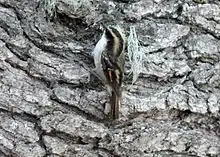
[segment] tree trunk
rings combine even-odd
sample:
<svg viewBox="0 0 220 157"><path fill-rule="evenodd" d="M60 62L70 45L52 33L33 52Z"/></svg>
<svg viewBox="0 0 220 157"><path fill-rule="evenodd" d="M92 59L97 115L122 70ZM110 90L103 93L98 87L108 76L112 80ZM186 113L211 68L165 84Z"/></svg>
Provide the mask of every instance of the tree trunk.
<svg viewBox="0 0 220 157"><path fill-rule="evenodd" d="M171 0L167 1L157 0L92 0L83 0L77 1L71 0L0 0L0 156L26 157L91 156L105 156L158 157L171 156L175 157L200 156L220 156L220 46L220 2L216 0L205 1L191 0ZM106 90L98 79L91 72L94 67L91 52L102 33L100 29L101 24L110 25L121 25L129 36L129 26L135 26L144 57L143 66L138 80L132 85L129 73L130 63L126 59L126 70L120 112L120 119L111 122L105 110L109 100Z"/></svg>

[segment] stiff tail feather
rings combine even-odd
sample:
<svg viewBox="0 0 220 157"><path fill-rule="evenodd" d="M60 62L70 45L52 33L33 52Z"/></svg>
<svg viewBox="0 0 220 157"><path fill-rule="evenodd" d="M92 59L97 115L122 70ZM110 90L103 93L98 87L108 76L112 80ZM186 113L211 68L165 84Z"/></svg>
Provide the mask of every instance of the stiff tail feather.
<svg viewBox="0 0 220 157"><path fill-rule="evenodd" d="M120 98L115 91L113 91L111 97L111 115L113 120L120 118L119 117L119 112Z"/></svg>

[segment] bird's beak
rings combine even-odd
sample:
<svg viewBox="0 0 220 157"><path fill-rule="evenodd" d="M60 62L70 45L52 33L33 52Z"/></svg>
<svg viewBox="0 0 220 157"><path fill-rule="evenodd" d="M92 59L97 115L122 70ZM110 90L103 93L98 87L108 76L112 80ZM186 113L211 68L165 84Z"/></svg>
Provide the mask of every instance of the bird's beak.
<svg viewBox="0 0 220 157"><path fill-rule="evenodd" d="M105 24L101 24L100 27L101 31L105 32L104 31L108 28L107 27Z"/></svg>

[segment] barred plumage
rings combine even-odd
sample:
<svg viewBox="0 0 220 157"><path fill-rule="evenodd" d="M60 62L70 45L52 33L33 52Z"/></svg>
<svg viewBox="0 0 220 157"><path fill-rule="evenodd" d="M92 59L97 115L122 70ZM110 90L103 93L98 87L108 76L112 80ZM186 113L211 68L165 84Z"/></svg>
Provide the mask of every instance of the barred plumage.
<svg viewBox="0 0 220 157"><path fill-rule="evenodd" d="M124 35L122 30L118 27L113 27L109 26L111 27L106 27L103 34L101 38L96 45L96 46L93 52L94 60L96 67L96 72L99 76L101 79L103 83L107 88L110 95L111 109L111 114L113 119L115 119L119 118L119 109L121 94L121 87L123 79L124 67L125 61L124 57L125 41L125 35Z"/></svg>

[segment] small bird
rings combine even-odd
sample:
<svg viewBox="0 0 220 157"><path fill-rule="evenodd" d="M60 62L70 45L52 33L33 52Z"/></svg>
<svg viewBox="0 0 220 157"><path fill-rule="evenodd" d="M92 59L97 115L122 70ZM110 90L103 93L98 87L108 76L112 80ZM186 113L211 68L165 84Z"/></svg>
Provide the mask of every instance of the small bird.
<svg viewBox="0 0 220 157"><path fill-rule="evenodd" d="M101 38L96 45L92 53L92 54L94 58L95 67L96 65L95 71L105 86L106 86L110 96L111 112L111 116L113 120L118 119L119 117L119 108L121 96L122 91L121 90L122 83L124 75L125 55L124 57L125 45L126 41L125 43L126 38L124 34L122 29L119 27L110 26L108 27L104 27L104 31L102 36Z"/></svg>

